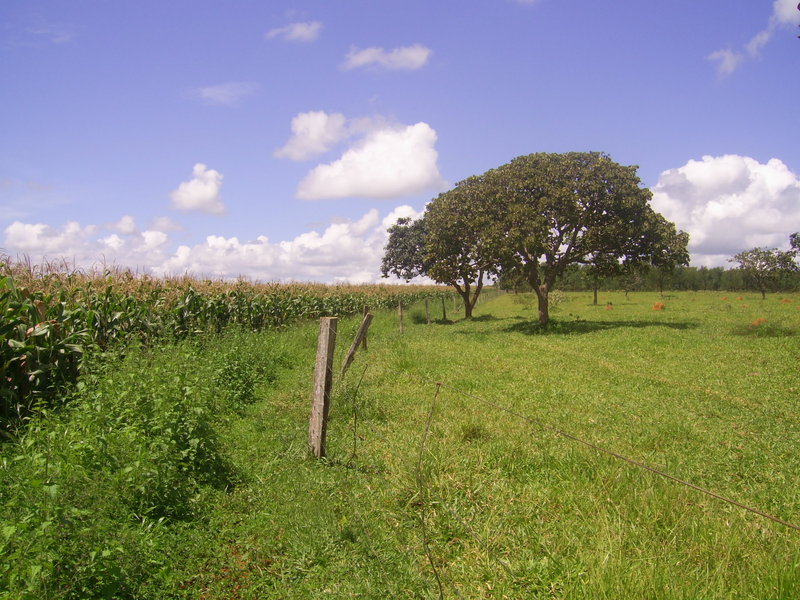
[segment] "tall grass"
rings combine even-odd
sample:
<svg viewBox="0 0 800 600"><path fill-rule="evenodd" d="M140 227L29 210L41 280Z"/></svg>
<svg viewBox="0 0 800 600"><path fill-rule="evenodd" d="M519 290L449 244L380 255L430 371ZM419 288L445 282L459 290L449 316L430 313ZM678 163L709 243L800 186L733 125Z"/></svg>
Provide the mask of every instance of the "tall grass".
<svg viewBox="0 0 800 600"><path fill-rule="evenodd" d="M3 444L0 470L0 599L168 597L180 584L172 579L174 567L203 535L199 528L216 502L240 482L239 469L222 449L226 427L272 383L285 360L276 344L256 344L254 337L232 331L212 340L208 336L155 349L128 347L125 356L111 355L91 360L68 406L56 412L39 411L16 442Z"/></svg>

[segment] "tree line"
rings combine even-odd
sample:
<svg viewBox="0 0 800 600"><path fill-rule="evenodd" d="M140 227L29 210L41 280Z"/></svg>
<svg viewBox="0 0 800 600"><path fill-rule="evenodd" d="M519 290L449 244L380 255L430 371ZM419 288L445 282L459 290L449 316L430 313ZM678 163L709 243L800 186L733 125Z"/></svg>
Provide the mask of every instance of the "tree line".
<svg viewBox="0 0 800 600"><path fill-rule="evenodd" d="M791 235L792 251L757 248L735 255L731 260L740 266L732 271L689 267L688 235L650 207L651 191L641 185L636 166L622 166L600 152L573 152L561 154L537 153L521 156L501 166L457 183L453 188L429 202L420 220L401 219L390 230L381 268L384 277L394 275L407 281L422 275L453 287L462 298L468 319L486 282L496 280L503 288L532 290L537 296L540 325L546 326L549 320L549 295L558 283L563 289L594 289L596 303L598 289L613 284L623 289L639 289L647 285L663 292L665 285L686 289L736 289L749 284L763 293L787 282L797 270L798 234Z"/></svg>

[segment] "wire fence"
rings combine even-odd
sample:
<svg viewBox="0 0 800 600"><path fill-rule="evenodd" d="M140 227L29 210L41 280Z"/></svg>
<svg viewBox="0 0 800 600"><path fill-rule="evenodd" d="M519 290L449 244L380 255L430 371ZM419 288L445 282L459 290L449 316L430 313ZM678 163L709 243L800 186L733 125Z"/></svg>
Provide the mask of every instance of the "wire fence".
<svg viewBox="0 0 800 600"><path fill-rule="evenodd" d="M359 419L359 412L357 399L367 372L379 369L403 378L407 382L427 392L432 397L421 435L415 466L400 456L401 461L409 474L413 474L419 508L418 517L423 550L429 564L440 598L444 598L444 588L448 575L438 567L431 544L427 510L431 507L440 506L469 536L483 551L488 558L499 566L515 581L519 577L510 564L493 545L491 541L478 533L469 520L455 508L453 504L435 490L423 473L426 448L441 391L446 390L494 411L508 415L524 423L590 450L596 454L613 458L635 469L652 474L678 487L685 488L800 533L800 526L768 512L692 482L600 444L590 441L562 428L483 396L462 389L438 379L381 364L365 362L352 396L352 449L348 461L350 465L356 457L359 440L365 439L359 432L359 428L369 431L368 435L383 441L389 446L393 443L385 436ZM449 586L453 593L461 597L455 586ZM337 381L338 396L343 382Z"/></svg>

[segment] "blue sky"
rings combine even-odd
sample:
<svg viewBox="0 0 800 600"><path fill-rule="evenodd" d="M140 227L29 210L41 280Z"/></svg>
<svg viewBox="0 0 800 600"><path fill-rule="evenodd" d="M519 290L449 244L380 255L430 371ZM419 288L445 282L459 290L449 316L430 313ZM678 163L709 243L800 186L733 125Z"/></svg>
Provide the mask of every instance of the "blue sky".
<svg viewBox="0 0 800 600"><path fill-rule="evenodd" d="M800 229L800 43L796 0L667 0L662 2L563 0L371 0L285 2L215 1L4 0L0 7L0 248L11 255L26 254L35 262L63 257L80 266L115 264L150 272L277 280L376 281L387 227L399 216L416 216L429 200L455 182L531 152L604 151L621 164L638 164L642 183L654 191L653 206L690 233L693 264L722 265L733 253L758 245L786 247L789 233Z"/></svg>

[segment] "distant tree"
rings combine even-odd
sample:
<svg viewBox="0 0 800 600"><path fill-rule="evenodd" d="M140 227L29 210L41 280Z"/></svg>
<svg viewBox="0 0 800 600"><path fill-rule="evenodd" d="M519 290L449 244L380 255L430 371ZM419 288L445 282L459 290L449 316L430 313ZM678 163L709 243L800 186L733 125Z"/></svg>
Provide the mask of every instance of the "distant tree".
<svg viewBox="0 0 800 600"><path fill-rule="evenodd" d="M800 232L796 232L790 235L790 244L793 250L800 253Z"/></svg>
<svg viewBox="0 0 800 600"><path fill-rule="evenodd" d="M472 318L473 309L486 281L499 273L501 262L501 252L497 240L502 238L501 223L501 207L488 195L483 177L475 176L458 183L453 189L441 194L428 205L425 215L425 261L428 275L436 281L454 287L463 300L466 318Z"/></svg>
<svg viewBox="0 0 800 600"><path fill-rule="evenodd" d="M587 273L591 281L593 294L593 304L598 305L598 292L601 280L611 277L619 276L623 272L623 267L616 255L608 253L595 253L588 264L587 269Z"/></svg>
<svg viewBox="0 0 800 600"><path fill-rule="evenodd" d="M753 248L753 249L739 253L728 261L738 263L740 270L750 284L762 294L764 300L767 290L779 282L782 276L797 270L797 265L794 260L796 254L796 250L782 251L775 248Z"/></svg>
<svg viewBox="0 0 800 600"><path fill-rule="evenodd" d="M389 236L382 260L381 271L383 277L387 277L391 274L408 281L418 276L427 276L429 264L425 259L425 224L423 218L415 220L408 218L400 218L397 223L388 229Z"/></svg>
<svg viewBox="0 0 800 600"><path fill-rule="evenodd" d="M514 293L527 292L531 291L530 285L529 285L525 274L517 270L512 270L508 271L501 271L497 278L495 285L500 289L506 291L513 291Z"/></svg>
<svg viewBox="0 0 800 600"><path fill-rule="evenodd" d="M606 268L614 264L623 265L647 262L655 243L649 236L657 235L658 230L647 226L654 220L653 211L649 204L651 192L640 185L635 166L621 166L604 153L573 153L563 154L538 153L520 157L484 175L486 185L503 204L504 235L497 241L505 246L503 269L517 267L525 273L538 299L539 321L543 326L549 322L549 295L558 279L570 264L593 264Z"/></svg>
<svg viewBox="0 0 800 600"><path fill-rule="evenodd" d="M663 295L664 281L671 277L679 266L688 266L690 259L688 250L689 234L683 231L678 231L674 223L670 222L661 215L654 212L648 225L649 230L644 239L649 245L647 252L650 256L650 264L658 270L658 292Z"/></svg>

